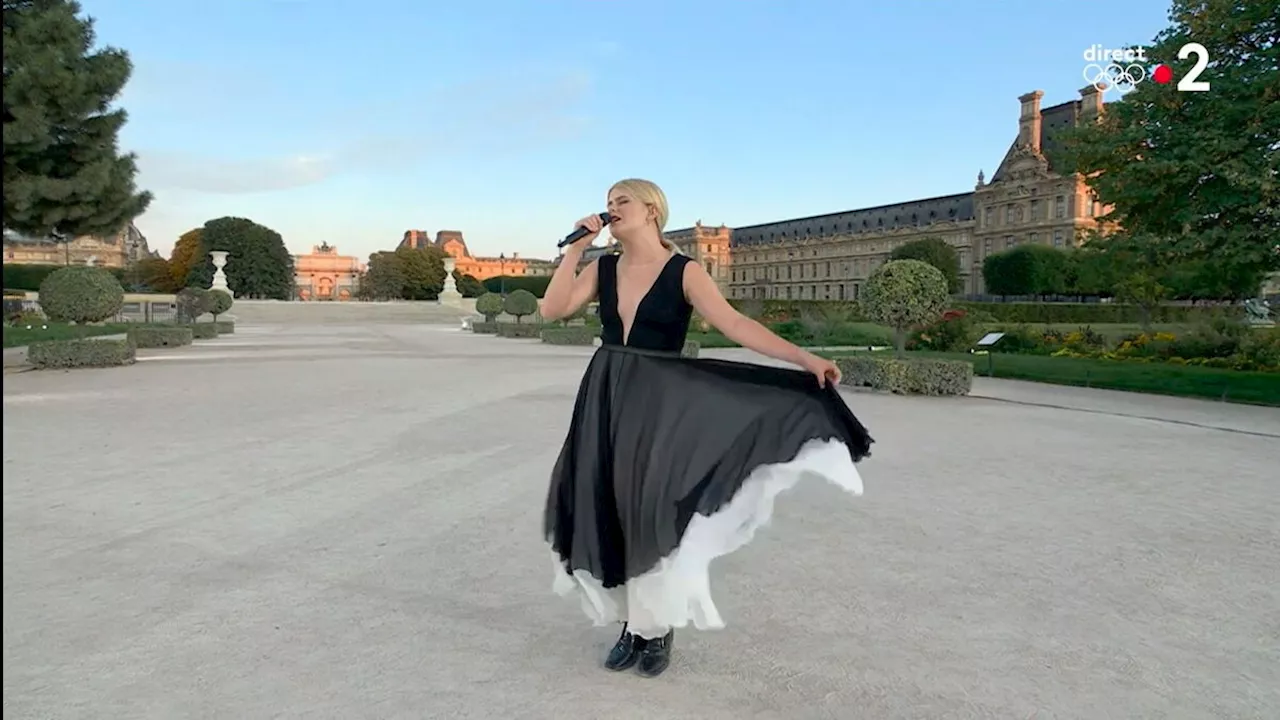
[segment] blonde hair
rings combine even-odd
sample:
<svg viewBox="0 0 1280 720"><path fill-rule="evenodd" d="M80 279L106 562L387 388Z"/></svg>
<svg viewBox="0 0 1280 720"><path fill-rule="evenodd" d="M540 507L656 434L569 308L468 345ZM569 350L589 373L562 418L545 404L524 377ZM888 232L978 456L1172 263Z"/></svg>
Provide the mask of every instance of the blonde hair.
<svg viewBox="0 0 1280 720"><path fill-rule="evenodd" d="M625 193L655 210L656 214L655 222L657 226L660 242L664 248L675 254L681 254L681 250L662 235L669 216L669 207L665 194L657 184L647 180L634 178L617 181L609 190L609 195L617 190Z"/></svg>

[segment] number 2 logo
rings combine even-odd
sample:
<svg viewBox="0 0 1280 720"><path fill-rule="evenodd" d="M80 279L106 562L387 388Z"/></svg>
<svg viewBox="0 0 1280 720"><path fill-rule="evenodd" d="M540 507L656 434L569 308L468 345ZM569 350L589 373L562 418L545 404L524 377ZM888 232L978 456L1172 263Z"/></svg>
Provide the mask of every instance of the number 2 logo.
<svg viewBox="0 0 1280 720"><path fill-rule="evenodd" d="M1196 62L1189 72L1178 82L1177 90L1181 92L1205 92L1210 90L1210 83L1206 81L1201 81L1197 79L1206 68L1208 63L1208 51L1202 44L1192 42L1182 46L1179 51L1178 58L1183 61L1192 55L1196 55Z"/></svg>

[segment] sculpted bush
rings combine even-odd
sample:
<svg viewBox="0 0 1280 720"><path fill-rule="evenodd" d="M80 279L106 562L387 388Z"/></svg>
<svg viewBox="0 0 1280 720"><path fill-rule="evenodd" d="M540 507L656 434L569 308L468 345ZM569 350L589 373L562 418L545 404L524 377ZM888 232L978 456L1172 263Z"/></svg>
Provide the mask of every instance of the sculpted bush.
<svg viewBox="0 0 1280 720"><path fill-rule="evenodd" d="M117 278L104 268L84 266L68 266L50 273L40 284L39 295L41 310L51 321L84 324L104 321L119 313L123 305L124 290Z"/></svg>
<svg viewBox="0 0 1280 720"><path fill-rule="evenodd" d="M219 289L208 291L211 305L209 311L213 316L216 323L217 317L229 311L233 305L234 299L228 292Z"/></svg>
<svg viewBox="0 0 1280 720"><path fill-rule="evenodd" d="M486 323L492 323L503 311L504 302L502 296L497 293L486 293L477 298L476 305L476 312L484 316Z"/></svg>
<svg viewBox="0 0 1280 720"><path fill-rule="evenodd" d="M871 321L894 328L897 354L901 357L904 351L907 334L911 329L937 321L946 308L949 298L947 281L943 273L933 266L921 261L908 259L887 262L874 272L863 287L860 302L865 313Z"/></svg>
<svg viewBox="0 0 1280 720"><path fill-rule="evenodd" d="M506 297L503 303L503 308L506 313L516 317L517 323L521 322L524 316L533 315L538 311L538 300L532 292L522 289L517 289Z"/></svg>

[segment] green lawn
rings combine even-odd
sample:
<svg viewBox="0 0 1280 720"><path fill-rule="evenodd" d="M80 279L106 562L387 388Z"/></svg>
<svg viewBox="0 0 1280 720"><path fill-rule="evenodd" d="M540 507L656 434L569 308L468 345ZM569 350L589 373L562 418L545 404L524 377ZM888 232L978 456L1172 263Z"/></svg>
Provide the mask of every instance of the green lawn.
<svg viewBox="0 0 1280 720"><path fill-rule="evenodd" d="M26 346L33 342L70 339L85 337L126 333L131 325L127 323L110 323L103 325L95 325L75 326L62 323L51 323L45 322L44 326L33 324L30 328L5 325L3 329L3 348Z"/></svg>
<svg viewBox="0 0 1280 720"><path fill-rule="evenodd" d="M1280 407L1280 373L1251 372L1160 363L1148 363L1001 353L987 354L912 352L908 356L964 360L974 364L975 374L1064 385L1100 388L1176 396L1201 398ZM831 358L849 353L825 353Z"/></svg>
<svg viewBox="0 0 1280 720"><path fill-rule="evenodd" d="M1114 342L1125 336L1138 334L1144 331L1139 324L1081 324L1059 323L1024 323L1027 328L1044 332L1055 330L1064 333L1068 333L1076 331L1083 327L1088 327L1109 340ZM1161 332L1180 335L1189 331L1193 326L1178 324L1157 324L1152 325L1148 332ZM1006 329L1017 327L1017 323L993 323L987 325L988 330L1002 328Z"/></svg>

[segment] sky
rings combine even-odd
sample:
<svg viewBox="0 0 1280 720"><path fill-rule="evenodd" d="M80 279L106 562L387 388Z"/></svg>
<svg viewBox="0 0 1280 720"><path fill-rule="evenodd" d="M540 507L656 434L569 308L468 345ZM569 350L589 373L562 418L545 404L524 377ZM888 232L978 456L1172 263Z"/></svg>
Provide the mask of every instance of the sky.
<svg viewBox="0 0 1280 720"><path fill-rule="evenodd" d="M462 231L473 254L552 258L577 219L603 209L608 187L617 179L640 176L657 182L669 197L669 230L694 224L741 226L970 191L980 169L990 176L1016 134L1020 94L1042 89L1045 107L1079 98L1087 48L1148 44L1167 25L1168 1L1133 0L1120 6L1098 0L878 0L473 0L463 3L428 0L166 0L81 0L101 43L129 51L135 70L118 103L129 112L120 147L139 156L138 184L156 197L136 225L166 257L180 233L222 216L242 216L279 231L292 252L304 253L324 241L360 258L394 247L408 229Z"/></svg>

